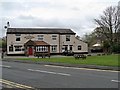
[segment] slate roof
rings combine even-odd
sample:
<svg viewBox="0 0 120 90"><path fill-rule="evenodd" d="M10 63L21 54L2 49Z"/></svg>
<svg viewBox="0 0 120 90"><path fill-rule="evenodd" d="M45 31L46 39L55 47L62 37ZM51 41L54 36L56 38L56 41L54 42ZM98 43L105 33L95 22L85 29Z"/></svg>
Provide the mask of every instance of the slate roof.
<svg viewBox="0 0 120 90"><path fill-rule="evenodd" d="M71 29L67 29L55 28L8 28L7 30L7 34L18 34L16 33L23 34L75 34Z"/></svg>

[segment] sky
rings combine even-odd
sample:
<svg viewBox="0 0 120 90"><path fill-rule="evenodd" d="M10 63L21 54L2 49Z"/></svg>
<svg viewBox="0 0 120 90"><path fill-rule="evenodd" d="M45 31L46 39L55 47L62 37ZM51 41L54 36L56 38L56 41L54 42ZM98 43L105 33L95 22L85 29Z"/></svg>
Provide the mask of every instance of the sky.
<svg viewBox="0 0 120 90"><path fill-rule="evenodd" d="M94 19L99 18L103 13L103 12L107 7L112 6L117 6L119 1L120 0L1 0L0 3L0 37L6 36L5 35L6 29L5 31L4 27L9 20L10 24L10 27L32 27L39 28L43 27L43 28L47 27L51 28L67 28L72 29L75 33L81 37L87 33L89 33L94 30L97 26L94 21Z"/></svg>

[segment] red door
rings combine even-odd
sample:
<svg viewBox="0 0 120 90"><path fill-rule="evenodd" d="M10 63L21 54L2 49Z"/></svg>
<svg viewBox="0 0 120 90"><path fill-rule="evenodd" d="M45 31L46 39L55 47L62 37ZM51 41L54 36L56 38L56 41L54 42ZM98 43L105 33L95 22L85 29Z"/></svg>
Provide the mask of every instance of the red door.
<svg viewBox="0 0 120 90"><path fill-rule="evenodd" d="M32 47L29 47L29 55L33 55L33 51Z"/></svg>

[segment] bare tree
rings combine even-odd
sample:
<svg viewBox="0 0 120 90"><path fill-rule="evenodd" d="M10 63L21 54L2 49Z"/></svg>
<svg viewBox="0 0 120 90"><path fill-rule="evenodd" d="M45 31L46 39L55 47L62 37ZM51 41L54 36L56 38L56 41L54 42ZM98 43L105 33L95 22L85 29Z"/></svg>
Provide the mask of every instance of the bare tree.
<svg viewBox="0 0 120 90"><path fill-rule="evenodd" d="M109 43L111 51L110 49L111 52L112 50L112 49L115 43L119 43L118 42L119 39L118 39L120 28L120 7L119 6L117 7L113 7L112 6L108 7L104 12L103 10L103 15L101 15L99 19L94 19L96 23L98 26L95 30L96 33L105 37L106 38L105 41L106 39Z"/></svg>

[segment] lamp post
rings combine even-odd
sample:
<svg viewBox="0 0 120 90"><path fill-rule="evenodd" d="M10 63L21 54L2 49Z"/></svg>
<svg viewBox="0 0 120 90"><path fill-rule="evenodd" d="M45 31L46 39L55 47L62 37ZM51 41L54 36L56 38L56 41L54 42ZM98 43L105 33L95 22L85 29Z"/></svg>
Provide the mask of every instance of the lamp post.
<svg viewBox="0 0 120 90"><path fill-rule="evenodd" d="M7 21L7 26L4 26L5 30L6 29L10 27L10 23L8 22Z"/></svg>
<svg viewBox="0 0 120 90"><path fill-rule="evenodd" d="M10 27L10 22L7 22L7 25L3 27L5 28L6 31ZM7 36L6 37L4 42L5 43L5 46L3 47L3 45L2 45L2 49L4 48L5 49L6 48L7 51L7 42L6 42ZM3 56L5 51L2 50ZM3 58L4 56L2 58ZM3 42L3 41L2 41ZM5 47L6 46L6 47Z"/></svg>

